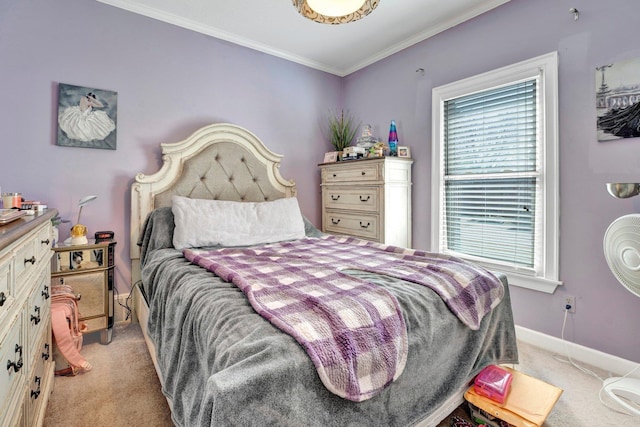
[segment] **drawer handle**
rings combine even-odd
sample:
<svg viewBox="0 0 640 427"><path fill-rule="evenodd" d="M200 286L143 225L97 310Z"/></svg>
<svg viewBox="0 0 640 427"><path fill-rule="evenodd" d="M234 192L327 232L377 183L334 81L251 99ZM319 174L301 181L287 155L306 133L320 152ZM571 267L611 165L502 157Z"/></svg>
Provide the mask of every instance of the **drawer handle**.
<svg viewBox="0 0 640 427"><path fill-rule="evenodd" d="M337 220L333 218L331 218L332 223L335 225L339 224L340 223L340 219L337 219Z"/></svg>
<svg viewBox="0 0 640 427"><path fill-rule="evenodd" d="M47 298L48 300L50 296L49 291L49 287L46 285L45 285L42 292L41 293L42 297L44 297L45 301Z"/></svg>
<svg viewBox="0 0 640 427"><path fill-rule="evenodd" d="M368 194L366 198L362 197L364 196L359 196L361 202L367 202L369 201L371 196L369 195Z"/></svg>
<svg viewBox="0 0 640 427"><path fill-rule="evenodd" d="M7 298L6 297L4 292L0 292L0 307L2 307L6 301Z"/></svg>
<svg viewBox="0 0 640 427"><path fill-rule="evenodd" d="M33 265L35 264L36 260L35 256L33 256L29 259L24 259L24 264L31 263Z"/></svg>
<svg viewBox="0 0 640 427"><path fill-rule="evenodd" d="M47 360L49 359L50 355L50 347L48 343L45 343L44 346L45 351L46 349L46 354L44 351L42 354L42 359L46 361Z"/></svg>
<svg viewBox="0 0 640 427"><path fill-rule="evenodd" d="M42 243L40 244L49 245L50 241L51 240L47 239L40 242Z"/></svg>
<svg viewBox="0 0 640 427"><path fill-rule="evenodd" d="M340 199L340 195L336 195L338 196L332 194L331 197L332 200L335 201L336 201Z"/></svg>
<svg viewBox="0 0 640 427"><path fill-rule="evenodd" d="M39 306L35 306L34 308L34 312L37 314L37 318L36 316L32 314L31 317L31 321L35 323L35 325L39 324L41 320L40 312L40 308Z"/></svg>
<svg viewBox="0 0 640 427"><path fill-rule="evenodd" d="M17 362L12 361L8 359L7 366L7 370L9 370L13 367L15 373L19 372L23 365L22 352L22 347L17 344L15 346L15 353L19 353L19 358Z"/></svg>
<svg viewBox="0 0 640 427"><path fill-rule="evenodd" d="M31 398L35 399L39 399L38 398L41 392L41 377L35 376L35 381L34 381L37 385L37 390L35 391L31 390Z"/></svg>
<svg viewBox="0 0 640 427"><path fill-rule="evenodd" d="M360 223L361 228L365 228L366 229L371 225L370 222L367 222L365 226L361 220Z"/></svg>
<svg viewBox="0 0 640 427"><path fill-rule="evenodd" d="M337 174L334 173L333 176L334 178L337 177Z"/></svg>

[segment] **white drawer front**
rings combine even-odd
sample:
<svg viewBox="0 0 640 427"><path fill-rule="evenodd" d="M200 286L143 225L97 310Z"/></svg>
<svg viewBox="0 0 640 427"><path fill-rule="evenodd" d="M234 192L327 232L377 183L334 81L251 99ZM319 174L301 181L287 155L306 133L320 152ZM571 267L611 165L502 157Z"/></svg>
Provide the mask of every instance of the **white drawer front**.
<svg viewBox="0 0 640 427"><path fill-rule="evenodd" d="M24 402L22 399L27 392L22 393L18 393L21 399L15 401L13 407L13 412L0 413L0 426L5 427L15 427L32 426L26 420L26 414L24 406L25 406Z"/></svg>
<svg viewBox="0 0 640 427"><path fill-rule="evenodd" d="M40 256L35 244L35 240L31 238L17 249L15 257L15 278L16 294L20 295L29 290L24 288L27 286L26 282L28 278L36 269L39 263Z"/></svg>
<svg viewBox="0 0 640 427"><path fill-rule="evenodd" d="M0 413L5 413L12 409L6 406L15 403L8 401L15 395L17 388L22 381L23 376L27 370L27 357L24 338L22 335L22 316L16 316L12 321L7 330L0 331L4 337L0 342Z"/></svg>
<svg viewBox="0 0 640 427"><path fill-rule="evenodd" d="M37 256L39 260L49 259L48 257L52 247L52 228L50 222L38 232L37 238L35 243Z"/></svg>
<svg viewBox="0 0 640 427"><path fill-rule="evenodd" d="M41 338L36 347L34 356L32 360L32 368L29 374L27 396L29 426L42 425L42 420L45 410L44 406L49 398L47 394L50 390L51 386L53 363L53 358L51 334L47 334ZM50 319L47 319L47 328L49 328Z"/></svg>
<svg viewBox="0 0 640 427"><path fill-rule="evenodd" d="M336 209L353 210L371 212L379 212L380 208L380 191L378 187L363 187L355 188L333 187L325 187L323 193L325 207L331 209Z"/></svg>
<svg viewBox="0 0 640 427"><path fill-rule="evenodd" d="M41 338L50 318L50 280L45 269L38 276L37 285L30 296L27 308L27 328L29 339L29 347L33 349L37 342Z"/></svg>
<svg viewBox="0 0 640 427"><path fill-rule="evenodd" d="M324 219L324 231L330 233L352 235L370 240L379 241L380 237L379 224L379 215L359 214L342 213L334 212L327 212Z"/></svg>
<svg viewBox="0 0 640 427"><path fill-rule="evenodd" d="M381 163L377 162L372 162L365 161L361 162L356 162L352 164L341 164L338 166L330 166L322 168L322 183L337 183L341 184L348 183L356 183L377 182L382 180L382 176Z"/></svg>
<svg viewBox="0 0 640 427"><path fill-rule="evenodd" d="M11 283L13 268L13 259L11 256L0 259L0 319L4 319L3 318L13 305L15 299L13 295Z"/></svg>

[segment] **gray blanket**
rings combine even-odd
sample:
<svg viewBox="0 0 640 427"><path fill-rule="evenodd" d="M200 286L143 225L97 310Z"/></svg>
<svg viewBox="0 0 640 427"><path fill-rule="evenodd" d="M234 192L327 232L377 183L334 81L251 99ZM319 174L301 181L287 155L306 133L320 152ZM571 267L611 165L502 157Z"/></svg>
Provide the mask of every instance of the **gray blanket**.
<svg viewBox="0 0 640 427"><path fill-rule="evenodd" d="M164 380L164 392L173 402L173 420L177 426L276 426L402 426L413 425L428 416L486 365L498 363L517 363L517 350L508 287L501 303L482 320L479 331L470 330L453 315L438 295L426 287L370 273L351 271L353 275L378 284L393 293L401 306L408 331L409 349L405 370L399 379L377 396L364 402L356 403L335 396L323 386L311 361L296 341L273 326L252 309L243 293L233 284L224 282L205 269L189 263L179 252L160 243L145 249L145 261L142 272L144 290L150 307L149 334L156 347L158 361ZM159 243L147 234L143 239Z"/></svg>

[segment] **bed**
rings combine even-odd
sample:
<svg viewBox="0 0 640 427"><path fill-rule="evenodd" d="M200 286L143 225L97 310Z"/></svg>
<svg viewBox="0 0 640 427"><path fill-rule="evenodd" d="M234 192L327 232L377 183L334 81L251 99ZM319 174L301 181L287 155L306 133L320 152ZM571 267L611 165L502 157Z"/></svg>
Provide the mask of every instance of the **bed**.
<svg viewBox="0 0 640 427"><path fill-rule="evenodd" d="M173 233L181 233L182 214L174 213L173 201L207 201L261 203L294 200L297 193L295 183L284 179L279 172L280 156L272 152L249 130L230 124L213 124L200 129L179 143L161 143L163 164L159 171L151 175L137 174L131 187L131 249L134 307L165 395L171 407L173 421L177 426L267 425L290 426L432 426L442 420L463 401L462 395L472 379L481 369L490 364L517 363L518 355L508 287L502 276L503 295L478 323L475 330L462 323L438 293L428 287L376 272L354 269L344 270L346 275L393 295L406 328L406 352L401 374L378 392L357 402L329 390L317 366L295 335L288 334L257 312L239 286L188 260L185 252L174 247ZM336 238L322 233L303 217L303 235L299 240L316 241Z"/></svg>

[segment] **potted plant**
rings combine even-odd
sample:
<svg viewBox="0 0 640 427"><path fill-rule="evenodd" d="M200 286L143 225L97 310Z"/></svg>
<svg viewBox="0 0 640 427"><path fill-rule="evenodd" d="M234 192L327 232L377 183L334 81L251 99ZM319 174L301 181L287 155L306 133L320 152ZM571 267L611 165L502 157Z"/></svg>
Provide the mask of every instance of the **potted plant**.
<svg viewBox="0 0 640 427"><path fill-rule="evenodd" d="M353 118L347 113L346 114L342 109L339 114L330 114L329 121L331 138L331 142L335 149L341 155L343 150L351 144L357 132L357 126L354 122Z"/></svg>

